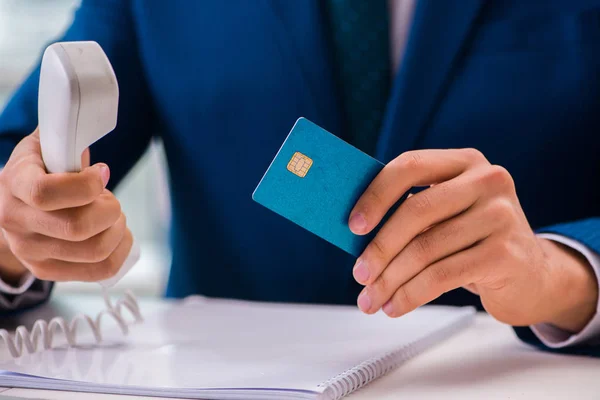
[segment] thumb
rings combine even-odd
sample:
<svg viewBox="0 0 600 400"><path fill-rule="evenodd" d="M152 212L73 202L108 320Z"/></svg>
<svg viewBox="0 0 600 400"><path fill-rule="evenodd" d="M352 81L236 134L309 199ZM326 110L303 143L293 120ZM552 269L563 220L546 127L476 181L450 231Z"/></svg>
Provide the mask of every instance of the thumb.
<svg viewBox="0 0 600 400"><path fill-rule="evenodd" d="M93 165L83 168L80 174L86 177L85 179L89 179L88 177L95 177L92 180L97 177L99 177L101 181L104 189L106 187L109 181L110 177L110 169L106 164L102 163L97 163ZM89 156L89 150L87 155ZM89 158L88 159L88 165L89 163Z"/></svg>
<svg viewBox="0 0 600 400"><path fill-rule="evenodd" d="M106 164L100 163L85 169L78 173L62 173L48 174L41 168L34 164L25 165L19 169L18 174L11 179L11 187L13 195L32 207L45 211L52 211L61 209L78 207L89 204L102 194L110 176L110 170Z"/></svg>
<svg viewBox="0 0 600 400"><path fill-rule="evenodd" d="M110 169L105 163L98 163L83 169L80 173L49 174L45 176L46 184L49 189L47 190L48 196L45 206L45 210L53 210L78 207L92 203L96 199L103 193L110 177Z"/></svg>

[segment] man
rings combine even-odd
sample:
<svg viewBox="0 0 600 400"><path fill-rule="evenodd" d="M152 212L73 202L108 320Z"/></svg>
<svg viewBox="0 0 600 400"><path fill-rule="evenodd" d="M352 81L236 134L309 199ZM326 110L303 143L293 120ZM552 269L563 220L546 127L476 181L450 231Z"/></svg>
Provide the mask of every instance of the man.
<svg viewBox="0 0 600 400"><path fill-rule="evenodd" d="M4 232L0 272L4 280L4 308L32 305L48 295L52 281L103 279L116 273L133 243L117 201L110 191L136 162L154 135L162 137L169 162L173 217L173 263L166 295L179 297L194 293L257 300L333 303L355 303L367 314L381 310L396 318L427 302L482 305L496 319L515 326L521 338L544 347L599 356L598 276L600 272L600 191L594 183L598 177L600 69L598 54L600 0L539 2L466 0L460 2L327 0L238 2L133 0L84 0L63 40L96 40L108 54L121 86L118 129L90 149L92 165L79 174L46 175L39 153L36 100L39 70L34 71L13 98L0 119L0 151L6 164L0 176L0 224ZM360 198L349 217L349 228L356 234L368 233L402 194L414 187L413 195L398 208L358 260L254 203L249 197L295 120L304 116L388 164Z"/></svg>

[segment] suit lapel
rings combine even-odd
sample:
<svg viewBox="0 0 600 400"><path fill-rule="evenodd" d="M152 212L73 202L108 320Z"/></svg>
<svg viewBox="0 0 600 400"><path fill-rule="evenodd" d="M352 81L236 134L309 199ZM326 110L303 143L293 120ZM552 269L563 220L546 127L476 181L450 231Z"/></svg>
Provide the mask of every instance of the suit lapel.
<svg viewBox="0 0 600 400"><path fill-rule="evenodd" d="M383 162L388 162L403 152L412 149L416 145L425 126L440 100L450 80L452 69L460 55L461 48L485 0L463 0L459 1L417 0L417 4L404 58L395 78L378 145L377 157Z"/></svg>

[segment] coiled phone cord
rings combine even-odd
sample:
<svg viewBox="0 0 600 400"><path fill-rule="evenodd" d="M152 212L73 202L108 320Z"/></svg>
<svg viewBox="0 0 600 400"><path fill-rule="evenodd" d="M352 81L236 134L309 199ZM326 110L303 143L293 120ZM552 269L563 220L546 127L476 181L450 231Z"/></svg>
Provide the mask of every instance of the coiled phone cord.
<svg viewBox="0 0 600 400"><path fill-rule="evenodd" d="M0 337L4 342L13 358L18 358L27 353L36 353L40 347L44 350L54 347L54 339L57 333L62 333L67 342L68 346L77 346L77 330L80 321L88 326L93 334L96 344L102 343L103 339L101 328L101 323L104 316L111 317L118 325L123 335L129 334L129 324L123 315L123 310L127 309L133 317L133 323L138 323L143 321L138 302L132 292L126 291L123 298L119 299L113 304L106 288L102 287L102 293L106 307L93 318L85 314L79 314L72 318L69 324L63 317L55 317L48 321L40 319L35 321L30 331L24 326L18 326L13 335L5 329L0 329Z"/></svg>

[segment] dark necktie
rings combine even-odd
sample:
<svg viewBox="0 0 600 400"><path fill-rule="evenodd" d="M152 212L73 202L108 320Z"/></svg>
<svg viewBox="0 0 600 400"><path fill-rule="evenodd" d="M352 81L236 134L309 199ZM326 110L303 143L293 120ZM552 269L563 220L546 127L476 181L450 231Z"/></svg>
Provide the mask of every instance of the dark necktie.
<svg viewBox="0 0 600 400"><path fill-rule="evenodd" d="M390 85L389 22L387 0L327 0L326 12L328 19L339 86L341 91L346 130L342 136L355 146L373 156L374 153L388 97Z"/></svg>

